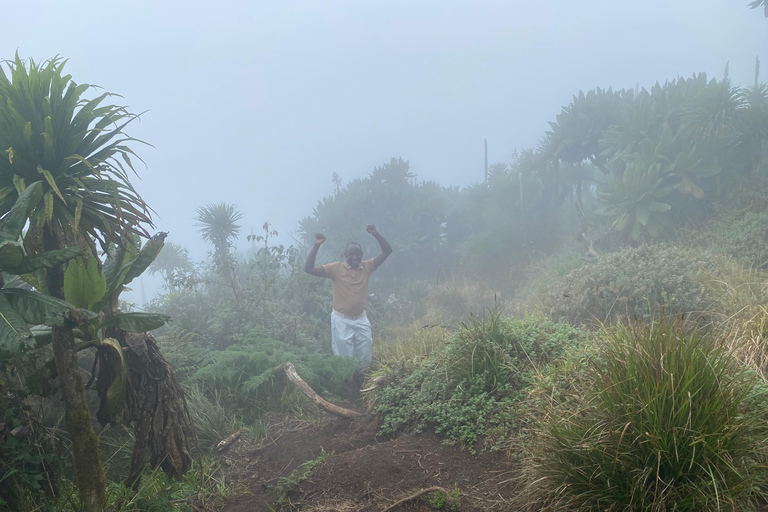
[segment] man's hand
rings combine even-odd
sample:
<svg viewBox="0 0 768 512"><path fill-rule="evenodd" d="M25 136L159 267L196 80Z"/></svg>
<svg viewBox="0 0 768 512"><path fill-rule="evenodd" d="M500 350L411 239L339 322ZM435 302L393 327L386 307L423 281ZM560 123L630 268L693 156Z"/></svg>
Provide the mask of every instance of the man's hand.
<svg viewBox="0 0 768 512"><path fill-rule="evenodd" d="M392 248L389 244L378 231L375 225L368 225L366 228L367 232L375 237L379 244L382 252L373 259L374 269L379 267L387 258L392 252Z"/></svg>
<svg viewBox="0 0 768 512"><path fill-rule="evenodd" d="M314 243L307 257L304 269L307 273L320 277L326 277L325 269L322 266L318 267L315 266L315 261L317 253L320 247L327 238L321 233L316 233Z"/></svg>

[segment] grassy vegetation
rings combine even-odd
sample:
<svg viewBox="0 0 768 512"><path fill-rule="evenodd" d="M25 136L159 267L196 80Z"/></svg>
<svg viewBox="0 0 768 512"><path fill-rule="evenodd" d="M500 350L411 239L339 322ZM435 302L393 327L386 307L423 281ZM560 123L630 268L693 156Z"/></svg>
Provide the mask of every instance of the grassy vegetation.
<svg viewBox="0 0 768 512"><path fill-rule="evenodd" d="M587 379L575 383L575 392L568 393L568 401L554 401L540 425L540 432L527 463L528 483L522 497L529 510L670 510L691 511L734 509L755 502L768 479L764 469L766 460L766 408L750 398L755 390L752 374L737 364L725 347L712 337L696 332L687 332L682 322L662 319L651 324L628 324L605 328L601 336L602 344L598 357L589 366Z"/></svg>
<svg viewBox="0 0 768 512"><path fill-rule="evenodd" d="M569 347L578 345L583 336L581 332L565 324L556 324L548 320L529 318L519 321L508 320L496 312L490 312L483 318L472 318L450 337L446 344L408 366L380 365L378 375L389 370L389 385L370 394L367 398L380 419L382 433L395 434L405 429L421 430L429 428L442 435L449 441L467 446L473 454L478 448L478 440L490 430L513 431L518 417L516 404L520 400L535 368L560 356Z"/></svg>

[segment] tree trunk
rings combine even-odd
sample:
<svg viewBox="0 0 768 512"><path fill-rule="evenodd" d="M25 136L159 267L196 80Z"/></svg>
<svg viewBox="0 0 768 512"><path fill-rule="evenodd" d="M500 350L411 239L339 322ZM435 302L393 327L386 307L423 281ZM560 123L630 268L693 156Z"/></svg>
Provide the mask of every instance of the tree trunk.
<svg viewBox="0 0 768 512"><path fill-rule="evenodd" d="M72 443L76 485L80 492L85 512L100 512L106 508L105 479L99 456L99 441L91 425L91 416L85 399L83 382L80 374L72 329L65 327L53 327L52 342L55 361L63 394L65 409L65 421Z"/></svg>
<svg viewBox="0 0 768 512"><path fill-rule="evenodd" d="M65 405L65 423L71 437L76 483L80 492L85 512L102 512L106 506L105 477L99 455L99 441L91 424L91 416L85 398L83 381L79 369L72 328L67 326L59 326L52 329L52 345ZM46 280L49 292L54 297L63 299L64 272L60 266L47 271ZM47 226L44 231L44 247L46 251L61 248Z"/></svg>

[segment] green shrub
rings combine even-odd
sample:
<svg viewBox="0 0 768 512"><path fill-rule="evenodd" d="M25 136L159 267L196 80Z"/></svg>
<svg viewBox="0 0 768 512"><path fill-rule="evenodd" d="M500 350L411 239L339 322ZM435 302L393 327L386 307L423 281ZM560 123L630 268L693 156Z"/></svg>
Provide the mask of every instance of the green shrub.
<svg viewBox="0 0 768 512"><path fill-rule="evenodd" d="M715 257L708 253L696 253L665 245L644 245L637 248L630 248L614 253L600 255L596 260L570 273L565 279L558 292L550 295L549 300L543 303L544 312L553 318L566 320L573 324L586 324L594 321L607 322L620 318L631 319L637 318L650 319L651 313L663 309L669 313L699 313L707 306L707 299L704 288L690 278L703 269L715 269Z"/></svg>
<svg viewBox="0 0 768 512"><path fill-rule="evenodd" d="M489 430L511 431L517 417L516 404L534 368L558 357L569 347L579 344L584 338L583 333L565 324L557 324L545 319L527 318L521 321L509 321L493 311L483 319L475 318L464 324L446 346L435 351L412 371L396 378L392 385L376 391L374 411L379 415L382 432L392 434L409 427L419 431L429 427L449 441L467 445L473 453L479 438Z"/></svg>
<svg viewBox="0 0 768 512"><path fill-rule="evenodd" d="M724 215L718 222L714 232L713 244L722 251L735 259L744 266L760 270L768 269L768 213L764 212L751 212L740 209L735 209Z"/></svg>
<svg viewBox="0 0 768 512"><path fill-rule="evenodd" d="M318 393L334 396L345 396L350 392L344 381L352 374L359 363L352 359L325 356L308 352L298 347L288 347L282 342L262 337L258 331L252 331L251 337L222 351L209 351L209 360L190 376L190 381L204 388L207 397L226 409L238 414L247 423L253 422L264 412L280 408L287 388L284 377L273 375L273 368L287 361L292 362L300 376Z"/></svg>
<svg viewBox="0 0 768 512"><path fill-rule="evenodd" d="M685 332L681 323L662 320L650 325L621 325L605 333L604 347L593 368L592 379L582 384L573 401L562 402L550 410L531 458L527 462L528 483L521 497L529 509L601 511L605 510L680 511L734 510L755 501L760 486L766 484L765 395L755 400L754 378L741 367L721 345L701 334Z"/></svg>

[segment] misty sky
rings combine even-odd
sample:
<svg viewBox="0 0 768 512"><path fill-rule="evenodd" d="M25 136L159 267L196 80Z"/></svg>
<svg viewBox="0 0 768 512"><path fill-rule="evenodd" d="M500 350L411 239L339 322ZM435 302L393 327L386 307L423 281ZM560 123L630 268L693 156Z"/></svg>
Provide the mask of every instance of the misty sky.
<svg viewBox="0 0 768 512"><path fill-rule="evenodd" d="M57 55L70 59L66 69L76 81L96 84L120 95L133 112L149 111L127 132L155 146L135 148L148 166L138 165L137 190L154 209L157 229L170 232L169 240L188 246L196 259L204 258L207 248L200 242L194 226L195 209L210 202L233 202L243 211L243 238L269 220L287 244L301 217L308 215L319 198L332 192L331 174L336 171L345 182L365 175L394 156L407 159L417 176L447 185L465 185L483 178L483 138L489 139L489 162L509 161L514 150L533 147L559 111L579 91L599 87L630 88L703 71L720 78L728 61L733 82L746 85L753 81L755 57L759 55L768 82L768 21L759 10L748 9L746 0L648 0L644 2L583 0L493 1L230 1L153 1L27 0L4 4L0 56L44 59ZM377 219L361 219L361 234L365 225Z"/></svg>

